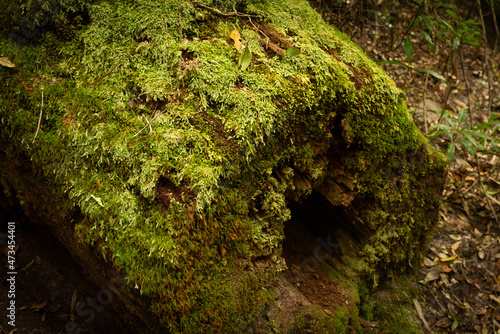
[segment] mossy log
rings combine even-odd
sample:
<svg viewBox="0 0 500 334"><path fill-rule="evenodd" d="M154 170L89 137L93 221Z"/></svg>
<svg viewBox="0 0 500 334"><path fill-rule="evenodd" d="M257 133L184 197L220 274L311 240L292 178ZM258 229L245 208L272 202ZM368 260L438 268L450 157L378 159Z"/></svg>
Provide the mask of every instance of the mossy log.
<svg viewBox="0 0 500 334"><path fill-rule="evenodd" d="M6 196L17 196L28 216L49 226L96 283L106 288L111 279L117 298L112 302L140 332L229 333L269 328L288 332L297 327L304 302L288 303L299 310L290 317L277 316L276 301L286 306L292 289L281 276L286 265L283 255L284 232L293 212L308 219L304 226L317 234L332 235L338 247L329 262L337 269L327 275L345 283L345 294L355 302L320 321L340 332L350 326L362 331L357 318L358 283L374 285L385 276L411 272L419 267L428 237L438 219L438 209L448 162L432 149L413 122L405 104L405 96L383 70L336 28L326 25L305 0L225 2L171 1L112 1L24 2L23 8L3 0L1 51L16 67L0 66L1 88L1 184ZM241 50L229 36L234 29L241 34ZM246 51L249 63L241 66L240 55ZM263 322L265 310L272 321Z"/></svg>

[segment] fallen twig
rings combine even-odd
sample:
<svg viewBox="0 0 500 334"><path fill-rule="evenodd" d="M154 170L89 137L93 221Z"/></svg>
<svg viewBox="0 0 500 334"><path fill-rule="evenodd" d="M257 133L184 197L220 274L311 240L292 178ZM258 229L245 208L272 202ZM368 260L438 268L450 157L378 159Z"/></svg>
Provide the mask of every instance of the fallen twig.
<svg viewBox="0 0 500 334"><path fill-rule="evenodd" d="M147 124L138 132L131 138L133 138L140 134L143 130L149 126L150 130L149 136L152 132L152 128L151 125L154 120L159 116L163 114L169 107L172 103L172 101L165 109L158 113L159 112L156 112L151 120L147 120L147 118L146 117Z"/></svg>
<svg viewBox="0 0 500 334"><path fill-rule="evenodd" d="M33 140L32 143L34 143L40 128L41 124L42 115L43 109L44 100L44 96L43 92L44 88L42 86L41 89L42 95L41 108L39 118L37 129Z"/></svg>
<svg viewBox="0 0 500 334"><path fill-rule="evenodd" d="M92 86L100 81L110 74L111 74L111 73L118 65L118 63L116 63L113 67L112 69L102 76L87 86L87 88Z"/></svg>
<svg viewBox="0 0 500 334"><path fill-rule="evenodd" d="M194 0L191 0L190 2L201 8L207 9L219 15L226 17L234 16L243 17L257 17L254 15L239 13L237 12L235 8L235 4L233 4L233 12L231 13L225 13L215 8L210 7L200 3Z"/></svg>

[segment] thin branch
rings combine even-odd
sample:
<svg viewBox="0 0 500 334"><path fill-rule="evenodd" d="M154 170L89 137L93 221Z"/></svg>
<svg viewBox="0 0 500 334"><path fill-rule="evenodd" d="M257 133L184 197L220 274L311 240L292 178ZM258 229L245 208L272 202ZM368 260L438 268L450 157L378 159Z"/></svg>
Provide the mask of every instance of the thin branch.
<svg viewBox="0 0 500 334"><path fill-rule="evenodd" d="M489 65L490 61L489 57L488 56L488 46L487 48L488 43L487 34L484 20L483 13L481 7L481 0L477 0L477 5L478 3L480 17L482 25L483 35L484 40L485 44L484 51L484 57L486 65L486 69L488 78L488 110L487 108L488 120L491 115L492 99L493 99L492 94L493 87L492 86L491 72L488 65Z"/></svg>
<svg viewBox="0 0 500 334"><path fill-rule="evenodd" d="M424 2L422 3L421 3L418 9L417 13L412 22L403 36L400 42L393 50L398 49L402 44L405 38L410 31L413 27L417 18L418 18L421 12L424 7L424 3L426 3Z"/></svg>
<svg viewBox="0 0 500 334"><path fill-rule="evenodd" d="M200 3L194 0L191 0L190 2L201 8L207 9L219 15L226 17L236 16L241 17L257 17L254 15L239 13L237 12L235 8L235 4L233 4L233 12L231 13L224 13L219 10L215 8L210 7Z"/></svg>
<svg viewBox="0 0 500 334"><path fill-rule="evenodd" d="M33 140L32 143L32 144L34 143L40 128L41 124L42 114L43 111L44 97L43 91L44 89L42 85L41 89L42 95L41 108L39 118L37 129Z"/></svg>
<svg viewBox="0 0 500 334"><path fill-rule="evenodd" d="M165 109L158 113L159 112L156 112L151 120L147 120L147 118L146 117L147 124L138 132L131 138L133 138L139 135L142 131L148 127L150 128L150 132L149 134L150 136L152 132L152 128L151 125L156 118L161 115L165 113L165 111L167 111L172 102L170 102L168 106Z"/></svg>
<svg viewBox="0 0 500 334"><path fill-rule="evenodd" d="M426 107L426 97L429 73L426 73L424 88L423 93L423 117L425 134L427 135L428 133L427 114Z"/></svg>
<svg viewBox="0 0 500 334"><path fill-rule="evenodd" d="M493 0L490 0L490 4L492 12L493 20L496 34L495 39L494 51L494 55L495 57L496 53L500 36L500 33L497 21L494 3L493 4Z"/></svg>
<svg viewBox="0 0 500 334"><path fill-rule="evenodd" d="M87 88L90 87L99 82L111 73L118 65L118 63L116 63L113 67L112 69L102 76L87 86Z"/></svg>

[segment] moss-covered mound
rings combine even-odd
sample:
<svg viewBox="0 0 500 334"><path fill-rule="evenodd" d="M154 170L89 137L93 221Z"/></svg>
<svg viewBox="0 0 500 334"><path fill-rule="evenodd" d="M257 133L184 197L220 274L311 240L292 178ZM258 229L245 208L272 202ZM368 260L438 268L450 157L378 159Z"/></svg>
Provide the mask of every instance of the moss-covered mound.
<svg viewBox="0 0 500 334"><path fill-rule="evenodd" d="M249 0L233 4L189 1L65 1L16 4L2 0L0 50L16 67L0 66L0 88L1 146L6 162L19 169L29 164L31 182L54 212L52 229L66 229L79 243L72 246L75 253L90 250L111 268L125 274L130 297L142 302L141 317L177 332L199 333L240 331L257 318L272 294L270 289L284 266L281 251L285 221L290 219L289 201L299 202L315 190L332 204L343 209L353 227L357 247L343 246L344 263L360 276L375 280L389 272L402 272L419 265L423 243L436 220L446 161L431 150L413 122L404 102L405 96L388 76L341 32L325 24L305 0ZM24 186L4 169L0 175L4 191L26 203L30 195ZM243 70L238 61L244 49L252 51L249 66ZM243 47L238 51L229 35L238 29Z"/></svg>

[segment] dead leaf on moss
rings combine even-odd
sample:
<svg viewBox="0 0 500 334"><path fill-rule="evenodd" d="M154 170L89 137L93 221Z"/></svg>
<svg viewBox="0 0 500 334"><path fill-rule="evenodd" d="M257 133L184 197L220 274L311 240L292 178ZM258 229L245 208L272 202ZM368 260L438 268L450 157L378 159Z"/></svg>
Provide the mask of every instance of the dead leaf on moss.
<svg viewBox="0 0 500 334"><path fill-rule="evenodd" d="M7 57L0 57L0 65L4 66L5 67L15 67L15 64L10 61Z"/></svg>
<svg viewBox="0 0 500 334"><path fill-rule="evenodd" d="M236 50L240 51L242 43L241 42L241 36L238 30L236 29L232 31L229 37L234 40L234 45L233 45Z"/></svg>

